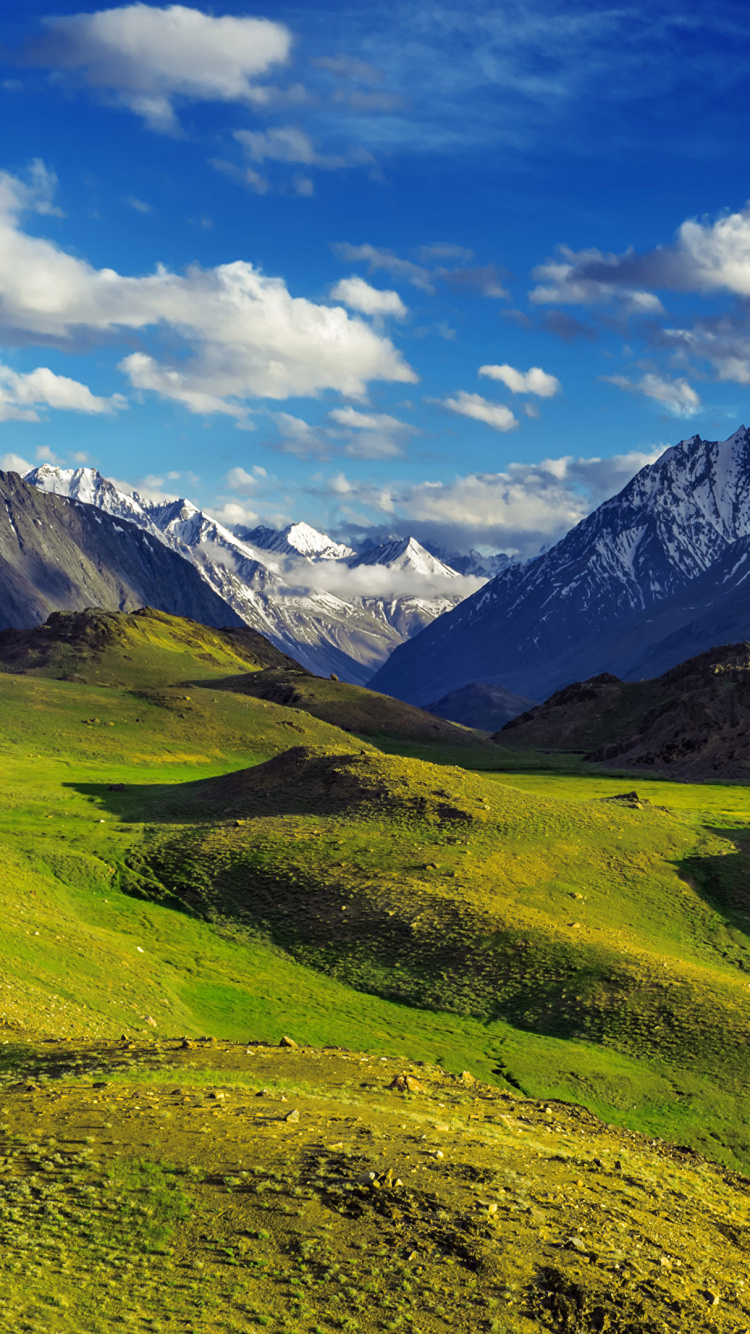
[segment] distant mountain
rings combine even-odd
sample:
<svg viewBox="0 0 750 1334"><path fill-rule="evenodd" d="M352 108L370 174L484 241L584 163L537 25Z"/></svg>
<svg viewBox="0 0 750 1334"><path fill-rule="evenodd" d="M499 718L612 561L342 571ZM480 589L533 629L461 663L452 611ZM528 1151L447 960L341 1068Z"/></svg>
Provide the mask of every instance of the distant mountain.
<svg viewBox="0 0 750 1334"><path fill-rule="evenodd" d="M502 727L510 720L534 707L534 701L499 687L475 682L450 692L440 700L425 706L426 712L465 726L493 732Z"/></svg>
<svg viewBox="0 0 750 1334"><path fill-rule="evenodd" d="M725 620L750 637L750 621L735 613L750 548L750 463L750 434L743 426L724 442L709 442L696 435L667 450L657 462L644 468L618 495L605 502L548 551L522 565L513 565L396 651L371 682L373 688L419 704L475 679L500 686L541 699L568 682L607 670L618 675L641 674L660 644L664 666L680 660L687 639L700 649L729 636L719 632Z"/></svg>
<svg viewBox="0 0 750 1334"><path fill-rule="evenodd" d="M353 555L353 549L339 543L303 522L295 522L280 530L276 530L263 526L250 530L246 530L246 539L262 550L295 557L302 557L309 560L339 560Z"/></svg>
<svg viewBox="0 0 750 1334"><path fill-rule="evenodd" d="M428 579L434 578L453 579L457 577L457 571L451 568L433 555L413 537L396 539L357 554L352 554L347 562L350 568L379 565L393 570L414 572Z"/></svg>
<svg viewBox="0 0 750 1334"><path fill-rule="evenodd" d="M542 747L586 752L585 759L698 781L707 778L750 778L750 643L742 642L714 648L674 667L655 679L627 683L608 673L566 686L540 705L507 723L491 740L507 747Z"/></svg>
<svg viewBox="0 0 750 1334"><path fill-rule="evenodd" d="M160 544L190 561L206 584L233 609L237 616L311 671L328 676L331 672L352 683L363 685L396 646L456 604L462 594L446 587L457 577L414 543L414 550L397 569L410 575L414 590L383 596L375 587L372 598L363 594L361 581L348 593L330 592L311 583L313 566L339 566L345 571L356 553L306 524L294 523L281 530L262 527L242 530L239 536L184 499L156 503L135 493L124 493L92 468L62 469L46 463L27 474L26 480L43 491L75 500L136 524Z"/></svg>
<svg viewBox="0 0 750 1334"><path fill-rule="evenodd" d="M460 574L488 578L492 578L512 564L517 563L518 558L510 556L502 552L493 553L485 556L472 547L466 555L429 542L424 542L425 548L440 561Z"/></svg>
<svg viewBox="0 0 750 1334"><path fill-rule="evenodd" d="M146 605L216 627L242 625L241 618L206 584L189 560L165 548L123 516L115 517L88 504L41 492L14 473L0 472L0 627L30 628L46 620L51 612L96 607L110 610L129 611Z"/></svg>

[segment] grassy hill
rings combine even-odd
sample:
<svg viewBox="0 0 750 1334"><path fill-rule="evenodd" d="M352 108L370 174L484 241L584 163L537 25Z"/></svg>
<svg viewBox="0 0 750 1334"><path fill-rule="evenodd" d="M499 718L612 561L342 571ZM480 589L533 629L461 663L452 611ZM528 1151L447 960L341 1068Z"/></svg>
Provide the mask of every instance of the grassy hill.
<svg viewBox="0 0 750 1334"><path fill-rule="evenodd" d="M215 686L237 669L237 643L150 615L115 618L115 634L83 656L83 673L111 684L72 681L66 642L42 659L33 648L0 674L0 1064L11 1087L0 1093L0 1236L0 1328L73 1332L139 1328L314 1330L422 1328L425 1334L446 1326L527 1334L536 1329L647 1334L689 1328L738 1332L748 1322L736 1276L745 1269L745 1187L725 1171L632 1134L690 1147L732 1168L750 1170L750 976L748 874L750 806L746 787L645 781L606 775L601 769L499 746L356 737L301 709ZM339 1142L358 1169L420 1174L437 1125L449 1126L440 1173L404 1201L351 1179ZM300 1066L249 1068L245 1048L198 1042L207 1033L232 1043L277 1042L283 1032L317 1049L348 1048L364 1057L307 1055ZM426 1103L382 1088L378 1062L390 1075L406 1070L430 1091ZM300 1123L268 1119L262 1089L300 1111ZM326 1286L306 1288L320 1240L325 1241ZM103 1204L116 1240L107 1251L90 1203ZM339 1182L333 1192L308 1186L311 1161ZM373 1257L380 1246L394 1253L368 1297ZM19 1232L22 1201L30 1201L40 1229ZM452 1082L466 1068L488 1087ZM64 1305L50 1305L49 1272Z"/></svg>
<svg viewBox="0 0 750 1334"><path fill-rule="evenodd" d="M44 624L25 630L0 631L0 671L37 675L89 684L135 687L173 684L189 676L202 680L221 676L229 670L246 672L272 667L292 667L302 675L304 670L257 632L245 627L217 629L147 607L125 614L92 609L81 612L54 612Z"/></svg>
<svg viewBox="0 0 750 1334"><path fill-rule="evenodd" d="M483 745L484 737L471 728L455 724L398 700L361 687L288 668L274 666L248 675L231 677L212 684L212 688L246 694L308 713L349 732L376 737L381 736L408 742L464 747Z"/></svg>

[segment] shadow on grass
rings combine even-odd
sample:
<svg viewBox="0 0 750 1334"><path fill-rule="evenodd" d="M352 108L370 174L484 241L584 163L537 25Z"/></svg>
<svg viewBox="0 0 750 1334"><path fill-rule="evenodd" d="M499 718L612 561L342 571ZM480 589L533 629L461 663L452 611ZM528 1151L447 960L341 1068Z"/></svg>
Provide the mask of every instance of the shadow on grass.
<svg viewBox="0 0 750 1334"><path fill-rule="evenodd" d="M744 938L736 944L746 950L750 939L750 840L747 827L732 829L707 826L711 833L732 845L732 852L726 855L704 857L692 856L676 862L678 872L712 910L716 912L730 931L739 933ZM742 963L732 953L726 952L725 957L750 972L750 953Z"/></svg>

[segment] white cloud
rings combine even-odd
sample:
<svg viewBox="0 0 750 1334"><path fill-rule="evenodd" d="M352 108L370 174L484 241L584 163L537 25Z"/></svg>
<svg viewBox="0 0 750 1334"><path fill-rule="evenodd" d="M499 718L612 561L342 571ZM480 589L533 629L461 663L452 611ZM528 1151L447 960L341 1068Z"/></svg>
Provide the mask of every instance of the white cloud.
<svg viewBox="0 0 750 1334"><path fill-rule="evenodd" d="M235 525L254 525L258 523L259 517L257 513L248 507L240 504L235 501L229 501L218 507L207 508L206 512L214 519L225 526L230 528Z"/></svg>
<svg viewBox="0 0 750 1334"><path fill-rule="evenodd" d="M378 430L411 433L416 429L388 414L364 413L349 406L345 407L334 409L328 414L331 419L339 425L357 430Z"/></svg>
<svg viewBox="0 0 750 1334"><path fill-rule="evenodd" d="M0 363L0 420L40 421L37 408L49 408L95 414L108 414L127 406L125 399L119 393L106 398L93 395L87 386L68 377L57 375L44 366L27 373L19 373Z"/></svg>
<svg viewBox="0 0 750 1334"><path fill-rule="evenodd" d="M16 472L23 476L31 470L33 465L22 457L15 453L11 452L0 457L0 470L7 471Z"/></svg>
<svg viewBox="0 0 750 1334"><path fill-rule="evenodd" d="M629 287L634 284L680 291L714 292L723 291L746 297L750 295L750 202L740 211L725 214L712 222L687 219L678 229L674 243L640 254L631 249L623 254L605 256L594 250L575 256L566 251L567 257L574 262L574 274L567 280L568 286L588 284Z"/></svg>
<svg viewBox="0 0 750 1334"><path fill-rule="evenodd" d="M444 406L456 413L483 422L498 431L506 432L516 429L519 424L512 412L507 406L486 399L480 395L459 390L454 396L441 400Z"/></svg>
<svg viewBox="0 0 750 1334"><path fill-rule="evenodd" d="M675 416L688 418L700 412L703 406L697 393L684 378L668 380L655 373L650 372L643 375L639 381L635 382L623 376L601 376L602 380L613 384L629 393L650 398L658 402L669 410Z"/></svg>
<svg viewBox="0 0 750 1334"><path fill-rule="evenodd" d="M330 291L331 300L342 302L350 308L363 314L380 316L391 315L398 319L406 318L407 309L398 293L392 290L377 289L358 276L340 279Z"/></svg>
<svg viewBox="0 0 750 1334"><path fill-rule="evenodd" d="M133 195L126 196L125 202L136 211L143 214L150 214L154 211L152 205Z"/></svg>
<svg viewBox="0 0 750 1334"><path fill-rule="evenodd" d="M506 364L501 365L485 365L479 368L479 374L504 383L513 393L530 394L549 399L562 391L562 385L557 378L538 367L532 367L526 372L522 372Z"/></svg>
<svg viewBox="0 0 750 1334"><path fill-rule="evenodd" d="M368 272L372 273L381 270L391 273L395 277L403 278L414 286L428 293L434 292L434 284L428 269L411 261L399 258L390 250L375 247L368 243L358 245L342 242L332 244L332 249L339 259L352 263L362 262L368 264Z"/></svg>
<svg viewBox="0 0 750 1334"><path fill-rule="evenodd" d="M235 467L226 474L226 480L231 490L243 495L250 495L253 491L257 489L259 478L256 470L251 474L241 467Z"/></svg>
<svg viewBox="0 0 750 1334"><path fill-rule="evenodd" d="M46 19L47 36L35 53L36 60L50 68L79 75L93 90L143 117L152 129L170 132L176 128L174 102L178 99L233 101L262 104L270 94L254 81L288 58L291 42L289 30L280 23L252 17L214 16L177 4L163 8L137 3L107 10Z"/></svg>
<svg viewBox="0 0 750 1334"><path fill-rule="evenodd" d="M340 156L325 155L318 153L313 141L305 131L293 126L282 126L259 132L244 130L235 131L234 136L250 159L260 164L267 160L318 167L331 170L341 169L347 165L347 159Z"/></svg>
<svg viewBox="0 0 750 1334"><path fill-rule="evenodd" d="M613 255L605 256L600 250L590 249L576 253L565 246L558 246L559 258L549 259L534 269L533 276L539 283L529 294L531 301L540 304L576 304L585 305L618 301L633 313L650 314L663 312L662 302L651 291L619 284L616 268L619 257Z"/></svg>
<svg viewBox="0 0 750 1334"><path fill-rule="evenodd" d="M355 518L359 525L382 522L377 516L388 515L388 526L401 534L414 533L418 538L464 549L482 544L531 556L542 544L556 541L605 499L618 492L642 467L655 461L666 447L661 445L648 452L635 451L607 458L566 456L533 464L512 463L502 472L468 474L447 482L425 482L399 487L361 482L340 472L327 481L326 495L339 503L344 518Z"/></svg>
<svg viewBox="0 0 750 1334"><path fill-rule="evenodd" d="M37 206L38 191L6 174L0 176L0 334L8 342L49 342L76 347L84 337L116 336L126 329L169 328L182 342L174 361L161 362L143 352L131 353L120 365L134 386L183 403L192 412L221 412L240 417L245 411L242 401L253 396L280 399L334 389L350 397L362 397L370 379L415 383L417 377L390 341L360 318L348 315L342 307L323 306L291 295L282 279L267 277L242 259L213 269L194 267L179 275L161 266L145 277L126 277L110 269L98 269L58 248L52 241L24 233L17 218L23 208Z"/></svg>

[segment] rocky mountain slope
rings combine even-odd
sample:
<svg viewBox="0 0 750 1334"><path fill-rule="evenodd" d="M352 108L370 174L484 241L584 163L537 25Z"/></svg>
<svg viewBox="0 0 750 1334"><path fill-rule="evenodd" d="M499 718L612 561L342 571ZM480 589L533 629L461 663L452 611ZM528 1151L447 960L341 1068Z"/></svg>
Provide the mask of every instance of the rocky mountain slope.
<svg viewBox="0 0 750 1334"><path fill-rule="evenodd" d="M241 617L199 576L196 567L121 516L117 519L89 505L42 493L13 473L0 473L0 626L31 627L46 619L51 611L78 610L93 606L128 611L146 604L177 615L188 615L211 626L242 625Z"/></svg>
<svg viewBox="0 0 750 1334"><path fill-rule="evenodd" d="M669 637L695 623L690 647L707 648L729 636L718 633L725 615L736 618L734 588L745 578L750 536L750 433L743 426L724 442L706 441L697 435L674 446L567 534L555 547L525 564L510 566L487 585L395 652L371 683L375 688L419 704L473 680L486 681L539 699L570 681L604 671L643 675L642 662L661 644L669 666L684 656L684 641L667 644ZM699 623L713 605L719 614L710 625Z"/></svg>
<svg viewBox="0 0 750 1334"><path fill-rule="evenodd" d="M606 673L555 692L547 701L509 722L490 739L504 746L552 748L585 751L589 760L641 769L690 780L750 777L750 642L743 642L713 649L676 666L656 679L628 683Z"/></svg>
<svg viewBox="0 0 750 1334"><path fill-rule="evenodd" d="M27 474L26 480L41 490L80 501L138 525L153 538L192 563L205 583L234 610L242 621L270 639L283 652L292 655L311 671L327 676L332 672L355 684L364 684L399 644L455 605L466 592L455 574L412 540L378 549L362 562L389 569L401 581L393 593L382 594L388 579L373 580L373 596L368 596L363 581L340 577L358 559L352 550L301 522L279 531L262 526L237 535L184 499L157 504L135 493L124 493L92 468L62 469L46 463ZM330 592L314 567L334 567L337 574Z"/></svg>

